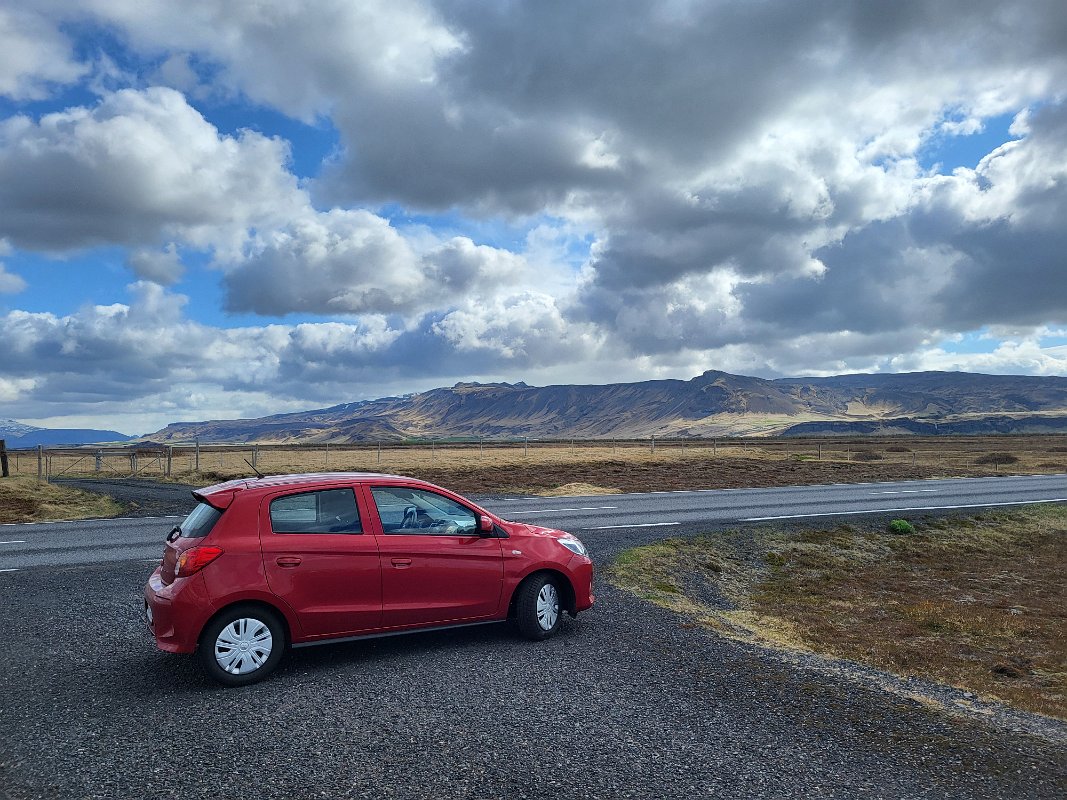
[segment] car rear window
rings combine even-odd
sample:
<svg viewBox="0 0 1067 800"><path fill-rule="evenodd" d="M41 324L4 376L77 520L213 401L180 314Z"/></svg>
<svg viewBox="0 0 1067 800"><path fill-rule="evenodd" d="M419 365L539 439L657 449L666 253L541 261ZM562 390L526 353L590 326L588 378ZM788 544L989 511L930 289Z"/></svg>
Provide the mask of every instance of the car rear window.
<svg viewBox="0 0 1067 800"><path fill-rule="evenodd" d="M179 526L182 538L202 538L208 535L221 515L221 511L201 501Z"/></svg>
<svg viewBox="0 0 1067 800"><path fill-rule="evenodd" d="M335 533L358 534L363 532L353 490L347 488L314 491L287 495L273 499L270 504L270 514L271 526L274 533Z"/></svg>

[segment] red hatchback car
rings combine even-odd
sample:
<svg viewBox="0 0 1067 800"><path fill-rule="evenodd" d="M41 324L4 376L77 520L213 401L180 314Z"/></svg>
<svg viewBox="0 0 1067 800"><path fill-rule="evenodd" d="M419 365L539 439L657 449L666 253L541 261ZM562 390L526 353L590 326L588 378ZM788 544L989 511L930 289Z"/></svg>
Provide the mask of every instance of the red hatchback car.
<svg viewBox="0 0 1067 800"><path fill-rule="evenodd" d="M416 479L378 474L328 473L233 480L193 492L200 504L168 535L162 562L146 583L144 607L148 625L160 650L197 654L207 674L227 685L243 685L262 679L276 667L288 646L298 647L340 640L513 619L524 637L541 641L559 630L562 610L573 616L593 606L592 563L581 541L567 533L503 520L457 494Z"/></svg>

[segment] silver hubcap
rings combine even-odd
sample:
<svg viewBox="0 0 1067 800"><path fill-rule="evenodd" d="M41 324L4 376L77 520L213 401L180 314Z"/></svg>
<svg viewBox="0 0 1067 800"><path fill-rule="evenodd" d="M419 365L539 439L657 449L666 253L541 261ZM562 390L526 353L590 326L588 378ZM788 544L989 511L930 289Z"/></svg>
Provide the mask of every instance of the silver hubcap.
<svg viewBox="0 0 1067 800"><path fill-rule="evenodd" d="M554 627L559 615L559 603L557 589L553 584L549 583L543 586L538 595L536 609L538 623L543 630L548 631Z"/></svg>
<svg viewBox="0 0 1067 800"><path fill-rule="evenodd" d="M260 620L252 618L240 618L230 623L219 633L214 646L215 657L220 667L225 671L232 674L246 674L260 668L269 657L273 648L273 638L268 626Z"/></svg>

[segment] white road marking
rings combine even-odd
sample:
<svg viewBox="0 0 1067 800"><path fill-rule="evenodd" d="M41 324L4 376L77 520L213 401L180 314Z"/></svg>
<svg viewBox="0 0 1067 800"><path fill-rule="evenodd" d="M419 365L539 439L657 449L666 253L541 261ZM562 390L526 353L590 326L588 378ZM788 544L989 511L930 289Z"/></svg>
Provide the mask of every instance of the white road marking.
<svg viewBox="0 0 1067 800"><path fill-rule="evenodd" d="M892 490L877 492L872 492L869 494L880 495L893 495L898 494L921 493L935 493L939 490L933 489L920 489L916 490Z"/></svg>
<svg viewBox="0 0 1067 800"><path fill-rule="evenodd" d="M743 518L737 521L744 522L771 521L776 520L821 517L887 513L896 512L914 512L1011 506L1067 502L1067 498L1050 499L957 505L914 507L827 512Z"/></svg>
<svg viewBox="0 0 1067 800"><path fill-rule="evenodd" d="M26 543L26 541L24 540L11 540L9 541L0 541L0 545L9 544Z"/></svg>
<svg viewBox="0 0 1067 800"><path fill-rule="evenodd" d="M186 515L168 515L164 516L130 517L94 518L67 520L46 520L30 522L14 523L0 523L0 527L65 524L69 524L93 522L108 522L141 520L184 519Z"/></svg>
<svg viewBox="0 0 1067 800"><path fill-rule="evenodd" d="M663 522L659 523L628 524L588 527L581 528L581 530L600 530L624 528L641 528L652 527L675 526L680 525L680 522Z"/></svg>
<svg viewBox="0 0 1067 800"><path fill-rule="evenodd" d="M508 515L523 515L578 511L593 510L604 510L617 509L617 506L602 506L600 507L562 508L558 509L528 510L523 510L509 511Z"/></svg>
<svg viewBox="0 0 1067 800"><path fill-rule="evenodd" d="M5 569L0 569L0 572L12 572L19 571L18 569L14 568L7 568Z"/></svg>

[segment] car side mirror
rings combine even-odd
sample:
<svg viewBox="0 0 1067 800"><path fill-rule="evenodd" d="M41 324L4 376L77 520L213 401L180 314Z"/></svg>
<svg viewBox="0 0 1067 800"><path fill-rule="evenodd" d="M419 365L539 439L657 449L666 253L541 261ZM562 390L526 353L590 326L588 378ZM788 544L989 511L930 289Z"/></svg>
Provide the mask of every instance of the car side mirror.
<svg viewBox="0 0 1067 800"><path fill-rule="evenodd" d="M491 517L487 515L482 515L479 517L478 530L480 535L487 535L492 534L495 530L495 525Z"/></svg>

